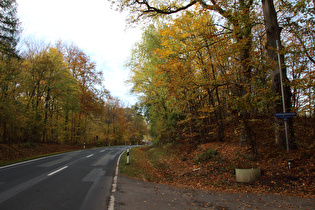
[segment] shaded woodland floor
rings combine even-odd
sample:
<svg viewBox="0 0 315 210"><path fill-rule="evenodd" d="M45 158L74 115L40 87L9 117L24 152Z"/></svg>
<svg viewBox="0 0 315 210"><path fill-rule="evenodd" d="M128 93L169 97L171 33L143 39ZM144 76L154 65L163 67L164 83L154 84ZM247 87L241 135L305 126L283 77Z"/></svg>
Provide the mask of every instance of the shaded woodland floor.
<svg viewBox="0 0 315 210"><path fill-rule="evenodd" d="M130 164L136 169L131 170L125 167L127 176L136 177L143 180L148 181L172 185L210 190L218 190L228 192L246 192L288 195L303 197L315 197L315 118L299 117L295 119L295 133L298 150L292 150L288 153L285 148L274 146L274 132L271 122L262 118L251 123L257 143L258 154L255 158L250 150L245 146L241 146L235 133L237 122L230 125L226 131L226 140L222 142L201 143L197 145L179 144L170 144L158 147L145 147L136 149L136 156L134 162ZM250 168L253 167L260 167L262 171L262 175L260 179L253 183L240 183L236 182L235 173L235 168ZM290 159L291 165L287 164Z"/></svg>
<svg viewBox="0 0 315 210"><path fill-rule="evenodd" d="M315 149L303 149L292 151L288 153L283 149L277 149L269 148L259 149L259 157L255 164L262 169L262 176L258 181L251 183L237 183L235 177L235 167L247 165L242 161L250 159L250 155L246 149L234 143L213 142L201 145L197 149L193 149L176 146L172 146L160 148L152 147L142 147L131 150L131 161L130 165L126 165L122 164L122 170L125 175L147 181L176 186L198 189L219 191L233 193L239 192L246 193L260 193L267 194L286 195L315 198ZM293 159L291 169L289 169L287 159Z"/></svg>

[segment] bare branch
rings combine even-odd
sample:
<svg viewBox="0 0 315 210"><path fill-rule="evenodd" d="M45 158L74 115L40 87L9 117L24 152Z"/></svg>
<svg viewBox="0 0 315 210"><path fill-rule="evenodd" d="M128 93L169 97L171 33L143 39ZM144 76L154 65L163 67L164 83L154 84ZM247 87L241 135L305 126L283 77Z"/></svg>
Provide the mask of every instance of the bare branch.
<svg viewBox="0 0 315 210"><path fill-rule="evenodd" d="M145 14L146 13L166 14L173 14L187 9L197 3L197 0L194 0L192 1L188 4L184 6L180 7L169 6L165 9L160 9L156 7L152 7L148 2L147 0L143 0L143 1L136 0L136 4L137 3L141 5L143 5L148 9L141 11Z"/></svg>

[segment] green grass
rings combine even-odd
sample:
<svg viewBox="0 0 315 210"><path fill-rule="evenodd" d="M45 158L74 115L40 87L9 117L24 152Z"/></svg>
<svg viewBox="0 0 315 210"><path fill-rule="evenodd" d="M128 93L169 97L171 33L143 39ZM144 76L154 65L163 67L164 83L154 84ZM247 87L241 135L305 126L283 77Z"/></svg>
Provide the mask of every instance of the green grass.
<svg viewBox="0 0 315 210"><path fill-rule="evenodd" d="M152 179L150 174L147 173L147 170L144 170L145 164L145 153L141 150L138 148L132 148L129 153L129 164L127 164L127 152L124 152L124 153L121 158L120 163L120 173L127 176L137 178L139 179L150 180Z"/></svg>
<svg viewBox="0 0 315 210"><path fill-rule="evenodd" d="M134 167L138 165L135 162L136 156L138 156L137 151L135 149L131 149L130 152L129 160L129 164L127 164L127 152L125 151L121 158L120 163L120 173L128 176L132 176L137 173L137 167Z"/></svg>
<svg viewBox="0 0 315 210"><path fill-rule="evenodd" d="M149 160L155 168L162 170L167 168L170 166L161 158L167 156L167 152L164 150L160 148L154 147L156 148L152 148L147 151L147 155Z"/></svg>
<svg viewBox="0 0 315 210"><path fill-rule="evenodd" d="M130 162L131 163L127 164L126 156L126 152L122 155L120 163L120 173L127 176L136 178L151 182L159 182L163 179L172 180L173 176L169 169L170 165L168 162L166 157L170 155L167 149L156 147L146 146L144 147L132 148L130 151Z"/></svg>

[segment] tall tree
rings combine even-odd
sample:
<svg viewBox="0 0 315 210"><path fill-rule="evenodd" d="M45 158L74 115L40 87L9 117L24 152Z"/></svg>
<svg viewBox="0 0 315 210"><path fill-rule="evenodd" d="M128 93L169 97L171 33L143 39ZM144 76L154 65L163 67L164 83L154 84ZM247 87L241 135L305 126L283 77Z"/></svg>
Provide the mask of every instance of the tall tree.
<svg viewBox="0 0 315 210"><path fill-rule="evenodd" d="M130 0L126 1L117 1L113 2L119 10L126 10L130 12L130 20L134 22L147 17L154 17L154 18L179 12L199 6L205 10L214 12L224 18L226 26L232 26L235 41L238 50L234 52L238 54L239 66L239 76L240 85L238 88L239 101L246 101L246 97L251 96L251 90L250 86L252 79L252 72L255 67L251 53L253 52L253 36L252 32L253 28L259 21L257 17L261 11L257 8L258 3L254 0L241 0L234 2L228 0L224 1L218 1L212 0L208 1L200 0L181 1L177 0L169 1L138 1ZM279 71L276 64L277 57L275 40L278 40L281 47L280 36L281 30L278 25L277 15L272 0L261 0L265 22L265 27L267 34L267 52L269 57L269 61L273 61L270 67L271 73L272 89L275 95L279 95L280 91L279 80ZM285 100L287 111L291 111L291 95L290 84L286 74L286 69L284 63L284 56L282 53L280 61L282 70L285 80ZM251 142L250 126L248 127L249 122L247 119L251 119L251 114L246 110L238 110L240 118L245 127L246 134ZM310 1L301 0L296 3L295 8L299 8L299 10L309 14L306 19L306 23L311 23L313 14L311 14L312 9L307 9L306 5L311 4ZM284 136L276 128L276 143L283 146ZM291 141L294 145L294 135L293 124L290 118L291 136ZM307 57L313 62L312 53L306 52ZM280 111L278 102L274 109L275 113ZM276 127L279 127L280 121L276 119ZM292 5L291 1L283 1L288 5ZM222 18L216 25L222 24ZM293 19L290 15L287 19ZM295 10L295 16L297 13L298 10Z"/></svg>
<svg viewBox="0 0 315 210"><path fill-rule="evenodd" d="M298 111L300 111L307 116L314 116L315 110L315 106L314 81L315 73L314 69L315 65L315 11L314 9L315 5L314 1L301 0L299 1L282 1L278 2L278 6L279 10L278 15L283 27L282 34L283 43L285 43L287 68L292 80L293 94L293 108Z"/></svg>
<svg viewBox="0 0 315 210"><path fill-rule="evenodd" d="M100 112L100 110L97 102L98 100L97 94L96 85L101 85L101 80L102 72L97 70L95 62L91 61L90 57L84 53L85 52L74 45L64 45L64 57L67 67L73 76L78 82L80 90L80 94L78 95L80 102L80 112L75 114L72 125L73 134L73 138L75 142L86 141L88 140L87 130L86 130L89 116L91 118L91 113Z"/></svg>
<svg viewBox="0 0 315 210"><path fill-rule="evenodd" d="M17 5L16 0L1 0L0 3L0 52L9 56L13 56L17 57L16 47L18 43L19 39L20 27L19 29L20 24L19 20L17 16Z"/></svg>
<svg viewBox="0 0 315 210"><path fill-rule="evenodd" d="M18 109L18 103L16 103L15 97L18 97L17 79L19 75L20 71L19 67L20 63L16 58L18 58L18 53L16 49L19 39L19 27L20 23L16 13L17 4L16 4L15 0L1 0L0 3L0 136L2 137L0 140L7 141L11 138L9 134L13 132L16 128L16 122L10 118L10 115L13 116L16 114L13 110Z"/></svg>
<svg viewBox="0 0 315 210"><path fill-rule="evenodd" d="M280 71L282 71L283 83L284 87L284 105L287 110L283 110L281 101L275 104L275 112L290 112L292 107L291 99L292 95L289 80L287 76L287 70L284 61L284 56L281 50L281 28L279 27L277 15L274 5L273 0L262 0L262 4L265 24L266 29L267 39L266 47L268 56L271 63L273 64L272 67L271 79L272 83L272 90L281 96L281 85ZM276 129L275 134L275 138L276 144L281 145L285 145L285 136L283 132L279 129L283 124L283 119L275 119ZM294 136L293 119L289 118L290 139L291 144L291 148L296 148ZM281 53L280 60L278 60L278 53ZM278 62L280 63L281 69L279 69Z"/></svg>
<svg viewBox="0 0 315 210"><path fill-rule="evenodd" d="M18 100L21 96L20 88L19 84L20 80L21 64L21 60L13 58L9 58L0 53L0 137L0 141L8 142L14 139L14 133L18 135L20 134L19 126L19 122L22 115L19 114L19 110L22 111L22 107ZM20 138L16 136L15 137L17 141Z"/></svg>
<svg viewBox="0 0 315 210"><path fill-rule="evenodd" d="M213 0L209 1L198 0L184 1L165 1L161 2L151 1L153 2L145 1L138 1L130 0L128 1L118 1L116 4L120 10L128 10L132 15L133 21L138 20L142 17L158 17L158 15L163 15L176 13L191 8L201 6L202 9L215 12L225 19L225 23L231 27L233 38L236 42L237 50L235 50L239 61L239 64L237 68L239 71L240 82L238 88L238 96L241 101L246 101L245 95L250 95L250 88L246 88L251 79L252 63L252 59L251 55L252 49L252 29L255 24L255 15L252 11L255 5L253 0L239 0L236 5L235 2L226 1L218 2ZM246 135L248 140L252 145L254 150L253 139L251 135L251 130L249 120L251 116L246 109L238 110L241 121L245 128Z"/></svg>

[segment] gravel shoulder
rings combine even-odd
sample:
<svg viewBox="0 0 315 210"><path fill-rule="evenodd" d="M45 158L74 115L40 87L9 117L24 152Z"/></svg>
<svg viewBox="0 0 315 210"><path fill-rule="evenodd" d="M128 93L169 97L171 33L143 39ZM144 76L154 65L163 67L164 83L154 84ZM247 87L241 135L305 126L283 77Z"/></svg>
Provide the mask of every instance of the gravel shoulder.
<svg viewBox="0 0 315 210"><path fill-rule="evenodd" d="M115 209L121 210L134 209L140 210L183 209L262 209L315 209L315 199L311 198L301 198L290 196L271 195L261 194L228 193L216 192L211 192L200 190L180 188L159 184L151 183L136 179L127 177L123 175L119 175L118 180L118 187L115 196Z"/></svg>

